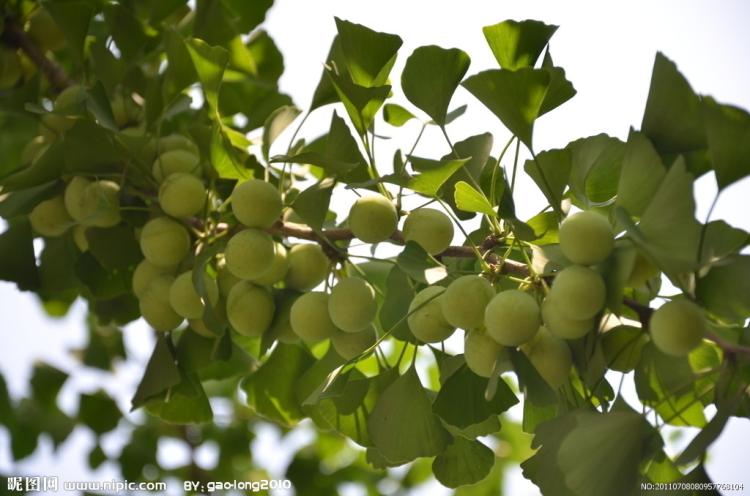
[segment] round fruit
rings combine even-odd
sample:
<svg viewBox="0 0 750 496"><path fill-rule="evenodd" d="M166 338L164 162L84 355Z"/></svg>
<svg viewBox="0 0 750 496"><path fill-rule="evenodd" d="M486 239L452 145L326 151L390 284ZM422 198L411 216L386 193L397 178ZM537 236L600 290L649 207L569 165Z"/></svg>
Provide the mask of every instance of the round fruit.
<svg viewBox="0 0 750 496"><path fill-rule="evenodd" d="M445 250L450 244L453 238L453 226L449 218L443 213L433 209L425 208L421 208L411 212L406 218L403 228L403 234L405 241L415 241L428 253L433 255L438 254Z"/></svg>
<svg viewBox="0 0 750 496"><path fill-rule="evenodd" d="M274 318L275 306L271 293L265 288L260 287L246 281L241 281L232 288L226 301L227 317L232 327L240 334L250 337L259 337L269 328Z"/></svg>
<svg viewBox="0 0 750 496"><path fill-rule="evenodd" d="M88 251L89 245L85 232L87 227L82 225L78 225L73 228L73 239L75 244L79 251L84 252Z"/></svg>
<svg viewBox="0 0 750 496"><path fill-rule="evenodd" d="M275 254L275 245L271 236L262 231L254 229L246 229L234 235L227 244L225 252L226 266L233 275L245 280L259 277L269 270L273 262Z"/></svg>
<svg viewBox="0 0 750 496"><path fill-rule="evenodd" d="M33 229L42 236L55 237L63 234L74 223L65 208L63 197L59 195L50 199L43 201L36 205L29 215L29 220Z"/></svg>
<svg viewBox="0 0 750 496"><path fill-rule="evenodd" d="M144 259L136 267L133 273L131 282L133 292L137 298L141 298L151 281L160 276L166 275L171 276L174 272L174 267L161 267L153 265L149 261Z"/></svg>
<svg viewBox="0 0 750 496"><path fill-rule="evenodd" d="M560 247L564 255L573 263L583 265L594 265L602 262L607 258L614 248L614 233L606 217L593 211L583 211L570 216L560 225L559 234Z"/></svg>
<svg viewBox="0 0 750 496"><path fill-rule="evenodd" d="M521 349L527 356L530 362L545 381L554 389L560 388L568 379L572 363L572 358L570 350L564 340L558 338L554 336L543 326L538 331L534 339L528 343L524 345Z"/></svg>
<svg viewBox="0 0 750 496"><path fill-rule="evenodd" d="M82 105L87 97L85 86L75 84L68 87L59 93L55 100L54 105L54 110L69 110L74 107Z"/></svg>
<svg viewBox="0 0 750 496"><path fill-rule="evenodd" d="M231 195L231 204L234 215L241 223L249 227L262 228L269 228L279 219L283 206L280 193L274 186L267 182L256 179L252 179L236 185Z"/></svg>
<svg viewBox="0 0 750 496"><path fill-rule="evenodd" d="M332 290L328 302L328 308L331 319L336 326L343 331L351 333L356 333L371 325L375 318L377 310L377 306L374 289L365 280L355 277L349 277L340 280Z"/></svg>
<svg viewBox="0 0 750 496"><path fill-rule="evenodd" d="M409 307L409 314L407 318L408 325L413 335L420 340L427 343L434 343L442 341L446 339L452 335L455 329L445 318L443 314L441 301L445 288L438 286L428 286L415 295Z"/></svg>
<svg viewBox="0 0 750 496"><path fill-rule="evenodd" d="M495 290L487 279L477 275L466 275L458 278L449 285L441 299L443 314L448 322L453 326L467 330L478 328L483 324L485 308L495 294Z"/></svg>
<svg viewBox="0 0 750 496"><path fill-rule="evenodd" d="M121 219L119 211L119 185L111 181L96 181L92 182L82 177L74 177L67 186L65 192L65 205L71 217L84 226L105 227L112 227L118 224Z"/></svg>
<svg viewBox="0 0 750 496"><path fill-rule="evenodd" d="M192 319L194 320L189 320L189 324L191 329L197 334L201 336L209 338L214 338L218 336L210 330L206 325L202 319Z"/></svg>
<svg viewBox="0 0 750 496"><path fill-rule="evenodd" d="M588 333L594 326L594 321L592 318L581 320L576 320L568 318L565 314L560 311L557 305L550 296L543 301L541 308L543 321L549 332L557 337L564 339L577 339L582 337Z"/></svg>
<svg viewBox="0 0 750 496"><path fill-rule="evenodd" d="M163 153L153 162L152 173L155 179L160 183L167 177L174 173L180 172L192 174L198 176L200 175L200 159L198 155L184 150L179 149L168 151Z"/></svg>
<svg viewBox="0 0 750 496"><path fill-rule="evenodd" d="M268 270L258 277L249 279L253 282L260 285L271 286L284 279L288 269L288 265L287 252L286 248L282 243L277 242L274 243L275 249L273 259Z"/></svg>
<svg viewBox="0 0 750 496"><path fill-rule="evenodd" d="M174 278L169 276L162 275L154 278L145 289L139 299L139 306L141 314L148 323L157 331L169 331L179 326L184 319L174 311L169 301L169 294Z"/></svg>
<svg viewBox="0 0 750 496"><path fill-rule="evenodd" d="M376 243L388 239L396 231L398 220L397 212L393 203L383 195L376 194L359 197L350 209L348 222L354 236L367 243Z"/></svg>
<svg viewBox="0 0 750 496"><path fill-rule="evenodd" d="M176 266L188 255L191 245L190 235L186 228L181 224L166 217L157 217L147 222L140 233L140 246L145 258L154 265L167 268Z"/></svg>
<svg viewBox="0 0 750 496"><path fill-rule="evenodd" d="M189 152L195 156L199 156L199 150L193 141L185 136L178 134L174 134L162 137L161 137L158 142L157 146L159 155L169 151L177 150L181 150Z"/></svg>
<svg viewBox="0 0 750 496"><path fill-rule="evenodd" d="M178 172L170 175L163 181L159 189L158 197L161 208L169 215L180 218L189 217L196 214L204 207L206 195L206 190L201 180L192 174Z"/></svg>
<svg viewBox="0 0 750 496"><path fill-rule="evenodd" d="M14 86L22 76L22 69L20 61L16 52L12 50L4 48L0 48L0 89L7 89Z"/></svg>
<svg viewBox="0 0 750 496"><path fill-rule="evenodd" d="M682 356L686 355L700 344L706 332L706 323L703 310L692 301L681 299L668 302L657 309L651 317L649 324L651 337L656 347L666 354L677 356Z"/></svg>
<svg viewBox="0 0 750 496"><path fill-rule="evenodd" d="M601 276L595 271L586 267L575 265L561 270L556 276L553 282L550 294L559 311L569 319L578 320L583 320L592 318L604 307L606 295L606 286Z"/></svg>
<svg viewBox="0 0 750 496"><path fill-rule="evenodd" d="M39 7L29 19L28 34L36 43L40 47L54 51L61 49L65 46L66 42L65 36L47 10Z"/></svg>
<svg viewBox="0 0 750 496"><path fill-rule="evenodd" d="M291 344L299 342L299 338L294 332L291 326L290 319L291 308L298 297L287 297L279 297L276 301L276 311L270 332L282 343ZM283 291L276 294L283 295Z"/></svg>
<svg viewBox="0 0 750 496"><path fill-rule="evenodd" d="M305 291L313 288L325 280L329 272L330 261L318 244L299 244L291 247L288 253L288 269L285 278L285 283L288 288Z"/></svg>
<svg viewBox="0 0 750 496"><path fill-rule="evenodd" d="M227 296L234 285L241 281L241 279L233 275L226 266L226 261L222 256L217 263L218 270L217 271L217 281L220 292L223 296Z"/></svg>
<svg viewBox="0 0 750 496"><path fill-rule="evenodd" d="M123 96L120 92L117 92L112 99L111 104L113 115L116 125L120 128L127 126L136 116L135 111L136 109L135 104L131 98Z"/></svg>
<svg viewBox="0 0 750 496"><path fill-rule="evenodd" d="M474 329L466 333L464 343L464 357L470 370L479 376L489 378L498 362L498 371L503 372L511 369L510 362L506 348L500 345L490 336L484 330Z"/></svg>
<svg viewBox="0 0 750 496"><path fill-rule="evenodd" d="M71 179L65 189L64 195L65 207L72 218L78 222L82 221L87 217L89 213L85 204L86 195L86 191L91 182L83 177L78 176Z"/></svg>
<svg viewBox="0 0 750 496"><path fill-rule="evenodd" d="M488 334L498 343L504 346L516 347L531 340L541 325L541 319L539 306L534 298L523 291L513 289L500 292L490 301L485 310L484 323Z"/></svg>
<svg viewBox="0 0 750 496"><path fill-rule="evenodd" d="M295 334L308 343L313 343L328 338L341 331L336 328L329 315L328 310L328 294L321 292L308 292L296 299L291 308L290 315L290 324Z"/></svg>
<svg viewBox="0 0 750 496"><path fill-rule="evenodd" d="M373 328L369 327L356 333L342 332L336 332L331 338L331 344L338 355L346 360L350 360L358 356L373 345L376 341L376 336Z"/></svg>
<svg viewBox="0 0 750 496"><path fill-rule="evenodd" d="M205 307L205 303L199 295L193 283L193 271L188 271L179 275L175 280L170 289L169 296L169 300L172 307L178 314L188 319L198 319L202 318ZM209 302L213 307L217 304L219 297L219 292L217 282L204 272L204 285L208 298Z"/></svg>

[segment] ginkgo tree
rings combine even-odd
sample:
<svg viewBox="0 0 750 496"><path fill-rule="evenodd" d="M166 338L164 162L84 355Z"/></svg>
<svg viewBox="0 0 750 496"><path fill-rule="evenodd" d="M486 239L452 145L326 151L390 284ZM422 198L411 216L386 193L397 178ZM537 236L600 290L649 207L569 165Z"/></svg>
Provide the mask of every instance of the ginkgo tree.
<svg viewBox="0 0 750 496"><path fill-rule="evenodd" d="M0 108L3 116L0 213L9 226L0 237L0 277L38 295L46 312L62 316L79 297L87 302L90 328L111 331L142 317L155 332L155 345L131 405L150 414L149 425L212 423L211 396L218 382L243 415L291 427L305 419L360 446L370 467L378 470L427 459L438 482L452 489L480 482L501 462L487 440L501 435L502 413L522 401L522 429L534 439L520 466L545 495L632 494L642 482L705 481L704 454L730 418L750 415L750 286L749 234L722 221L696 220L693 182L703 174L714 173L720 191L750 174L750 114L695 92L666 55L657 54L640 130L632 128L626 141L603 134L578 139L559 149L535 149L534 122L576 96L573 84L553 61L550 46L557 27L536 21L505 21L482 28L498 66L479 71L462 50L431 45L400 55L401 37L335 18L336 32L311 102L300 110L277 87L283 60L268 34L256 28L269 5L265 2L199 1L194 11L181 2L8 1L3 8ZM512 137L497 147L491 131L453 141L449 126L466 111L450 102L460 86L491 112ZM413 146L386 158L376 153L376 122L391 134L425 116ZM518 218L514 201L516 178L524 172L537 184L548 205L532 218ZM659 428L666 425L701 428L681 455L667 456ZM441 134L450 150L446 156L416 156L413 151L426 131ZM322 136L304 136L308 115L333 106L329 128ZM610 371L633 376L640 404L626 402ZM90 412L113 407L104 393L86 400ZM340 216L331 207L344 194L358 196ZM418 356L438 371L428 382L418 372ZM441 344L459 331L465 337L462 351ZM232 435L251 436L252 422L233 426ZM409 107L393 102L396 77ZM391 73L398 56L406 57L402 74ZM282 146L275 141L288 129L294 136ZM664 294L661 281L669 281L678 294ZM382 255L384 246L397 247L397 255ZM41 255L35 256L34 241L43 239ZM20 408L11 423L27 422ZM114 352L103 344L93 354Z"/></svg>

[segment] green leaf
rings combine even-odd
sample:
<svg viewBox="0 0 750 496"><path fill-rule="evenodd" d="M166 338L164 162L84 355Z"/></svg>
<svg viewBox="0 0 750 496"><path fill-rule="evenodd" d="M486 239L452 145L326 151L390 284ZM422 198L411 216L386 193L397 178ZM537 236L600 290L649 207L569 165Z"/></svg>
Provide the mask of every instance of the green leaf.
<svg viewBox="0 0 750 496"><path fill-rule="evenodd" d="M493 136L489 133L484 133L477 135L471 136L454 144L452 152L445 155L442 159L461 158L469 158L468 162L448 179L443 187L444 192L455 192L455 185L460 181L465 181L472 185L479 184L488 199L491 193L482 183L482 173L490 157L493 143ZM464 220L473 218L474 214L459 210L455 202L455 195L444 193L443 198L451 207L458 218ZM489 203L494 204L491 198Z"/></svg>
<svg viewBox="0 0 750 496"><path fill-rule="evenodd" d="M427 393L421 384L414 368L410 368L406 373L394 381L382 394L378 399L367 423L368 429L374 445L387 460L393 463L403 463L425 456L435 456L443 451L451 438L433 412Z"/></svg>
<svg viewBox="0 0 750 496"><path fill-rule="evenodd" d="M106 8L104 13L107 24L112 37L122 55L123 60L130 62L136 61L141 54L145 46L149 40L139 19L128 9L121 5L111 5Z"/></svg>
<svg viewBox="0 0 750 496"><path fill-rule="evenodd" d="M406 274L414 280L426 284L433 284L443 279L447 276L446 268L432 257L417 243L413 241L408 241L403 250L398 256L396 260L397 266Z"/></svg>
<svg viewBox="0 0 750 496"><path fill-rule="evenodd" d="M50 408L54 406L60 390L69 377L67 373L48 364L43 363L35 364L30 383L31 389L34 399L40 404L46 408Z"/></svg>
<svg viewBox="0 0 750 496"><path fill-rule="evenodd" d="M625 147L624 143L617 139L604 134L593 136L577 140L567 146L572 152L571 160L570 189L575 199L585 208L609 204L618 192L618 185Z"/></svg>
<svg viewBox="0 0 750 496"><path fill-rule="evenodd" d="M262 366L243 381L240 385L247 395L248 405L260 416L284 425L293 425L304 417L295 393L295 385L298 379L316 360L301 346L278 343L274 350Z"/></svg>
<svg viewBox="0 0 750 496"><path fill-rule="evenodd" d="M623 207L632 215L638 217L642 215L656 193L666 173L666 169L660 157L647 137L641 133L631 130L625 148L617 194L616 205Z"/></svg>
<svg viewBox="0 0 750 496"><path fill-rule="evenodd" d="M406 319L409 309L410 303L413 299L415 295L415 291L409 278L405 272L397 266L393 266L388 275L384 293L385 297L379 312L379 319L383 332L392 331L391 335L401 340L407 340L412 342L415 340L407 324Z"/></svg>
<svg viewBox="0 0 750 496"><path fill-rule="evenodd" d="M195 424L213 421L213 413L205 392L199 380L194 375L189 374L177 385L171 388L163 398L150 399L146 405L148 412L159 417L165 422L177 424Z"/></svg>
<svg viewBox="0 0 750 496"><path fill-rule="evenodd" d="M646 332L642 329L630 326L620 325L609 330L604 333L602 339L602 349L609 369L625 373L633 371L640 361L643 348L649 340Z"/></svg>
<svg viewBox="0 0 750 496"><path fill-rule="evenodd" d="M63 152L64 146L61 141L57 141L49 146L44 153L29 166L21 169L3 178L3 191L16 191L25 189L58 180L62 174L65 166L65 162Z"/></svg>
<svg viewBox="0 0 750 496"><path fill-rule="evenodd" d="M55 22L65 35L66 41L70 48L69 52L80 62L83 61L85 40L88 33L90 21L94 13L94 10L89 2L81 1L69 1L65 2L44 2L44 8L48 10Z"/></svg>
<svg viewBox="0 0 750 496"><path fill-rule="evenodd" d="M738 252L750 243L750 233L743 230L733 227L721 220L717 220L708 223L705 227L705 235L702 250L702 262L706 263L721 259Z"/></svg>
<svg viewBox="0 0 750 496"><path fill-rule="evenodd" d="M164 33L164 42L166 55L168 64L164 76L163 87L157 87L158 94L163 96L166 101L170 101L174 96L197 80L198 76L186 44L178 32L173 29L166 29ZM148 103L153 98L146 98Z"/></svg>
<svg viewBox="0 0 750 496"><path fill-rule="evenodd" d="M461 437L455 437L452 443L447 446L445 450L435 458L432 464L432 469L436 479L446 487L453 488L476 483L487 477L495 462L495 456L492 450L479 441L465 439Z"/></svg>
<svg viewBox="0 0 750 496"><path fill-rule="evenodd" d="M91 253L105 269L121 269L133 266L142 259L141 251L133 230L130 226L122 224L111 228L102 228L90 227L86 229L85 233Z"/></svg>
<svg viewBox="0 0 750 496"><path fill-rule="evenodd" d="M201 83L206 101L215 113L218 109L218 96L222 81L225 69L228 63L229 55L225 48L218 46L211 46L205 42L199 39L187 39L185 44Z"/></svg>
<svg viewBox="0 0 750 496"><path fill-rule="evenodd" d="M329 70L336 70L339 75L346 75L346 65L339 35L335 35L330 48L325 60L325 64L318 84L314 93L310 107L311 111L328 104L333 103L338 101L338 95L328 74Z"/></svg>
<svg viewBox="0 0 750 496"><path fill-rule="evenodd" d="M557 396L555 392L541 376L534 366L533 366L524 353L514 350L510 350L510 356L513 368L518 377L520 387L525 396L525 404L533 404L537 406L545 406L557 403Z"/></svg>
<svg viewBox="0 0 750 496"><path fill-rule="evenodd" d="M543 151L536 156L536 160L527 160L524 166L524 170L535 182L552 206L559 211L564 192L568 184L572 167L572 153L568 148Z"/></svg>
<svg viewBox="0 0 750 496"><path fill-rule="evenodd" d="M0 259L0 280L14 282L20 290L25 291L37 289L40 284L39 275L37 271L33 242L33 234L29 222L25 220L18 220L10 223L9 227L0 235L0 251L3 255Z"/></svg>
<svg viewBox="0 0 750 496"><path fill-rule="evenodd" d="M163 335L159 335L153 352L148 362L143 376L131 401L132 406L131 411L141 406L148 400L157 396L170 388L179 384L182 380L181 374L176 364L176 359L167 341L167 337Z"/></svg>
<svg viewBox="0 0 750 496"><path fill-rule="evenodd" d="M352 83L347 77L338 75L332 71L328 71L327 74L330 80L346 110L355 128L360 135L364 135L369 129L377 112L390 93L391 89L390 85L375 86L371 87L363 86Z"/></svg>
<svg viewBox="0 0 750 496"><path fill-rule="evenodd" d="M63 144L63 151L65 162L65 171L73 173L95 173L100 174L117 171L116 166L123 158L114 147L111 133L106 131L101 127L88 120L78 120L74 126L65 133Z"/></svg>
<svg viewBox="0 0 750 496"><path fill-rule="evenodd" d="M469 212L475 212L484 214L493 217L497 215L492 206L483 194L464 181L459 181L455 186L454 197L456 206L461 210Z"/></svg>
<svg viewBox="0 0 750 496"><path fill-rule="evenodd" d="M512 70L529 67L533 67L552 36L559 26L545 24L534 20L527 20L521 21L507 20L497 24L484 27L483 32L487 42L499 65L504 69Z"/></svg>
<svg viewBox="0 0 750 496"><path fill-rule="evenodd" d="M718 185L720 190L750 174L750 114L746 111L736 107L720 104L710 97L704 97L702 100L703 116L705 120L705 127L708 144L708 148Z"/></svg>
<svg viewBox="0 0 750 496"><path fill-rule="evenodd" d="M86 287L94 299L111 299L127 293L131 290L131 282L132 274L129 270L115 269L109 270L103 267L98 261L89 251L81 255L75 262L73 266L74 274Z"/></svg>
<svg viewBox="0 0 750 496"><path fill-rule="evenodd" d="M389 124L396 127L400 127L410 120L416 118L411 112L398 104L388 103L383 106L383 119Z"/></svg>
<svg viewBox="0 0 750 496"><path fill-rule="evenodd" d="M306 224L316 231L320 231L326 218L335 182L328 177L303 191L296 198L292 206L294 212L302 218Z"/></svg>
<svg viewBox="0 0 750 496"><path fill-rule="evenodd" d="M691 463L697 459L704 456L708 448L722 433L737 404L720 405L715 415L704 428L700 430L690 443L677 458L675 461L678 465L685 465Z"/></svg>
<svg viewBox="0 0 750 496"><path fill-rule="evenodd" d="M111 431L116 428L122 416L120 411L115 401L105 392L100 390L92 394L81 394L78 413L78 417L81 422L91 428L94 433L98 435Z"/></svg>
<svg viewBox="0 0 750 496"><path fill-rule="evenodd" d="M566 102L575 96L577 92L570 81L566 77L565 72L562 68L556 67L543 67L550 74L550 83L539 113L540 116L545 114L553 110Z"/></svg>
<svg viewBox="0 0 750 496"><path fill-rule="evenodd" d="M336 17L335 20L346 69L350 76L353 83L360 86L369 87L381 86L386 82L391 69L395 62L397 53L402 44L401 38L396 35L378 32L361 25L349 22Z"/></svg>
<svg viewBox="0 0 750 496"><path fill-rule="evenodd" d="M685 78L677 69L676 65L659 51L655 58L649 92L641 128L645 135L649 137L660 153L678 153L699 150L707 146L700 101Z"/></svg>
<svg viewBox="0 0 750 496"><path fill-rule="evenodd" d="M223 126L219 123L215 123L212 128L211 141L209 147L211 162L215 171L221 179L232 179L243 180L252 177L252 172L242 162L239 158L227 135Z"/></svg>
<svg viewBox="0 0 750 496"><path fill-rule="evenodd" d="M282 106L275 110L266 120L264 127L262 141L262 150L263 156L267 161L269 157L269 151L272 144L276 139L297 117L301 111L297 108L293 106Z"/></svg>
<svg viewBox="0 0 750 496"><path fill-rule="evenodd" d="M40 202L51 198L60 191L60 184L56 181L54 181L4 195L4 198L0 200L0 217L7 219L11 219L15 217L29 214L34 208Z"/></svg>
<svg viewBox="0 0 750 496"><path fill-rule="evenodd" d="M498 386L494 395L490 400L484 399L489 380L476 375L464 364L445 380L433 404L433 410L443 421L461 429L484 422L491 417L496 416L512 407L518 400L503 378L498 380Z"/></svg>
<svg viewBox="0 0 750 496"><path fill-rule="evenodd" d="M558 496L578 496L564 484L566 474L560 468L558 461L558 453L562 442L576 425L576 414L568 413L539 424L534 431L534 436L531 448L536 450L533 456L521 463L523 476L534 483L544 494ZM524 402L525 409L530 402Z"/></svg>
<svg viewBox="0 0 750 496"><path fill-rule="evenodd" d="M744 322L750 314L750 255L736 255L712 267L708 273L697 281L696 294L697 298L708 311L722 319L737 322Z"/></svg>
<svg viewBox="0 0 750 496"><path fill-rule="evenodd" d="M204 309L202 319L208 329L218 336L226 335L228 325L226 317L216 309L214 305L208 303L211 301L206 284L206 278L210 276L207 270L215 256L223 251L226 247L225 243L218 242L203 249L197 256L194 263L191 279L194 288L204 304ZM212 358L215 358L215 353L212 353Z"/></svg>
<svg viewBox="0 0 750 496"><path fill-rule="evenodd" d="M522 141L528 148L532 149L532 139L534 122L541 114L541 110L550 81L550 74L544 70L538 69L523 68L515 71L503 70L488 70L470 77L461 84L498 117L508 129Z"/></svg>
<svg viewBox="0 0 750 496"><path fill-rule="evenodd" d="M406 61L401 78L403 92L409 101L429 115L439 126L444 126L451 98L468 69L470 64L470 57L460 49L446 49L433 45L416 48Z"/></svg>
<svg viewBox="0 0 750 496"><path fill-rule="evenodd" d="M414 169L421 173L411 177L406 184L408 188L423 195L430 197L435 197L448 179L469 162L470 158L454 159L434 160L410 156L409 159Z"/></svg>

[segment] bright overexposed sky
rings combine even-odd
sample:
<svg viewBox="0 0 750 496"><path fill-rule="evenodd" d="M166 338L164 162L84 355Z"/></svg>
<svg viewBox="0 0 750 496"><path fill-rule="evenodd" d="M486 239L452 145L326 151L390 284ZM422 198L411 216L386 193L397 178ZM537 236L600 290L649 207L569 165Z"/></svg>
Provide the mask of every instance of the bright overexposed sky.
<svg viewBox="0 0 750 496"><path fill-rule="evenodd" d="M710 94L722 102L750 109L750 36L746 27L750 17L750 3L742 0L666 0L606 2L546 0L542 1L436 0L381 0L374 2L351 0L277 0L264 25L284 53L286 70L280 85L302 109L309 103L335 30L334 16L400 35L404 40L392 81L397 102L410 106L400 93L399 74L408 55L418 46L428 44L462 48L473 58L468 75L497 66L480 29L505 19L537 19L561 26L551 41L551 54L578 90L578 96L536 122L534 143L537 150L563 146L573 139L603 132L625 139L630 126L638 127L643 113L654 55L658 49L673 60L698 93ZM64 350L85 344L84 306L78 303L68 318L56 321L45 319L32 296L19 293L10 284L0 282L0 327L4 346L0 348L0 367L15 397L25 393L33 360L44 359L67 369L75 364ZM118 367L117 380L89 374L75 374L63 391L62 408L74 412L73 391L93 391L103 382L125 410L149 352L150 334L143 324L128 327L125 338L134 355L130 362ZM64 466L67 473L83 478L89 475L84 457L94 438L82 428L74 434L75 444L54 456L48 443L24 463L14 464L8 455L8 435L0 428L0 472L51 473ZM716 482L746 482L746 494L750 494L747 464L750 454L750 421L734 420L710 451L708 471ZM489 130L495 135L495 154L509 136L497 119L460 87L451 108L468 102L469 111L448 128L454 141ZM750 231L750 182L745 180L724 191L713 216ZM395 137L379 144L382 161L388 164L395 146L407 147L417 135L419 124L411 123L398 130L379 122L378 133ZM516 200L522 218L534 214L542 198L531 180L519 181ZM417 155L438 159L448 149L436 130L429 131L417 150ZM699 181L695 189L699 217L702 221L716 188L710 174ZM310 138L322 133L330 120L331 106L315 112L301 134ZM512 495L538 495L535 487L523 481L516 469L511 478ZM278 447L279 440L271 430L260 435L264 448ZM105 465L95 476L107 480L117 475ZM165 446L161 456L179 456L179 447ZM120 436L112 435L107 447L117 453ZM432 484L423 494L449 494ZM286 147L287 132L277 143Z"/></svg>

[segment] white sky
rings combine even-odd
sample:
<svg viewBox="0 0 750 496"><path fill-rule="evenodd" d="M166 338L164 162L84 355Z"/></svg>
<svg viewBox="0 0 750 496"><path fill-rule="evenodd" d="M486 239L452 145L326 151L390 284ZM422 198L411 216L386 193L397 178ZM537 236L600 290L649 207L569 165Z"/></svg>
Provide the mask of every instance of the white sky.
<svg viewBox="0 0 750 496"><path fill-rule="evenodd" d="M713 1L686 0L610 2L545 0L524 2L465 0L454 2L439 0L381 0L377 2L346 0L323 0L309 1L277 0L265 26L284 54L286 71L280 83L301 108L308 104L321 71L321 66L335 31L333 15L399 35L405 40L393 74L399 75L406 58L417 45L432 44L461 48L473 57L468 75L496 66L480 28L506 19L534 18L561 26L551 42L551 53L578 90L577 97L537 122L534 141L536 150L562 146L576 138L604 132L625 139L629 127L640 125L655 51L660 50L677 63L696 91L713 95L720 101L750 109L750 36L746 28L750 17L750 4L741 0ZM32 361L40 358L65 367L73 363L63 350L84 344L83 307L78 304L69 318L55 322L43 317L32 297L17 292L10 284L0 283L0 324L4 345L0 350L0 367L16 397L25 392ZM733 421L712 449L708 470L716 482L746 482L746 491L731 494L750 494L746 460L750 459L750 421ZM0 429L0 472L52 473L63 467L70 478L90 476L83 459L93 437L80 429L71 448L54 457L48 445L22 464L13 465L6 451L8 436ZM470 111L448 129L454 141L488 130L495 134L495 154L508 135L499 122L463 89L458 89L452 107L468 102ZM130 326L125 336L130 349L135 352L134 361L118 369L118 380L105 383L125 409L148 353L149 333L141 326ZM750 231L747 198L750 182L744 181L724 192L713 216ZM378 132L404 138L379 144L382 162L389 163L393 147L410 145L419 129L414 123L397 130L381 124ZM518 184L517 204L522 215L532 215L542 197L529 180ZM64 388L63 409L73 408L73 391L97 389L100 376L79 374ZM447 148L436 131L426 136L416 154L439 158ZM709 175L698 182L696 194L701 219L716 189ZM301 134L311 138L324 130L330 120L330 107L316 113ZM516 470L510 478L514 496L536 494L535 487L525 483ZM271 450L279 446L273 432L263 432L261 444ZM162 457L179 456L178 446L159 450ZM393 78L397 102L411 106L401 95L397 77ZM116 475L106 466L94 476L106 480ZM118 436L112 436L107 445L117 452ZM423 494L440 494L439 488L431 485Z"/></svg>

